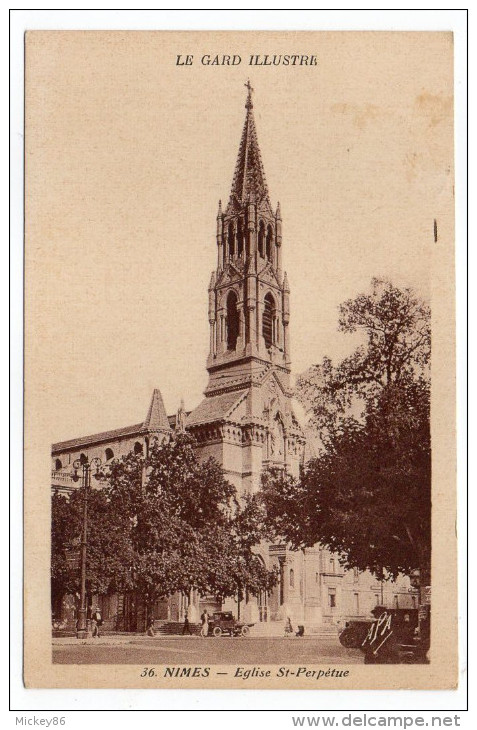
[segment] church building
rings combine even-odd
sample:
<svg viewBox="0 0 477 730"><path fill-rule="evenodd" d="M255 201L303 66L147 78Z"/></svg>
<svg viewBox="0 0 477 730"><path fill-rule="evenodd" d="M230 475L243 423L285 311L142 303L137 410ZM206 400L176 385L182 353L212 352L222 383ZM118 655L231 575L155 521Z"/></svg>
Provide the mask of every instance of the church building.
<svg viewBox="0 0 477 730"><path fill-rule="evenodd" d="M242 494L259 490L262 471L277 466L298 477L300 467L310 456L310 445L293 409L291 381L290 320L290 286L282 265L282 219L279 205L272 207L261 157L253 112L252 89L247 83L246 114L228 203L218 206L216 236L217 266L212 273L208 289L209 351L206 365L209 377L203 400L195 409L186 414L182 404L175 416L167 416L159 389L155 390L145 420L133 426L53 444L52 451L52 488L66 492L78 487L72 480L73 460L98 457L107 462L133 451L145 454L155 441L169 438L174 429L185 429L194 437L199 458L214 457L223 468L225 478ZM263 543L255 550L267 568L278 567L280 580L272 592L249 598L240 609L242 619L258 624L282 622L289 616L294 624L301 623L312 627L346 618L368 616L376 604L411 608L417 601L406 578L394 583L380 584L371 574L343 570L336 556L318 546L302 551L292 551L284 543ZM187 608L190 621L196 621L205 606L210 611L220 609L213 597L193 594L187 597L176 595L156 605L156 620L181 621ZM98 597L109 628L132 630L141 628L135 596ZM237 612L237 604L229 598L222 608Z"/></svg>

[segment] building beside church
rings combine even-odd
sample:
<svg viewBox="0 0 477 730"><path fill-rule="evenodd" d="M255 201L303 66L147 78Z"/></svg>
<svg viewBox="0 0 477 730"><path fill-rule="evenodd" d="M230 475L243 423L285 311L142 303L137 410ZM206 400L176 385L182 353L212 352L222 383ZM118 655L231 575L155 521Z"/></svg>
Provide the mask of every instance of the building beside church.
<svg viewBox="0 0 477 730"><path fill-rule="evenodd" d="M77 487L72 480L73 460L98 457L107 462L133 451L145 454L155 441L169 438L175 428L186 429L195 439L199 458L214 457L223 468L224 475L241 494L258 490L262 471L269 467L279 467L296 476L307 455L305 432L293 410L291 378L290 323L290 285L282 267L282 222L280 205L272 209L257 137L251 92L248 85L245 120L229 199L224 208L219 201L216 235L217 266L212 273L208 289L209 351L206 365L209 377L202 402L188 414L182 405L175 416L167 416L160 391L154 390L145 422L124 428L53 444L52 487L65 492ZM409 591L408 579L380 585L371 574L343 570L336 556L319 546L296 552L281 543L273 544L263 543L256 549L266 568L278 567L280 581L271 593L249 598L241 610L242 617L249 622L283 622L289 615L293 621L310 625L333 622L344 617L367 616L377 604L404 607L417 606L417 597ZM109 627L133 630L141 625L140 606L133 595L97 598ZM202 597L193 593L186 601L179 594L156 604L156 620L180 621L187 604L190 620L195 621L206 606L209 611L220 608L212 597ZM236 612L237 607L231 599L222 607Z"/></svg>

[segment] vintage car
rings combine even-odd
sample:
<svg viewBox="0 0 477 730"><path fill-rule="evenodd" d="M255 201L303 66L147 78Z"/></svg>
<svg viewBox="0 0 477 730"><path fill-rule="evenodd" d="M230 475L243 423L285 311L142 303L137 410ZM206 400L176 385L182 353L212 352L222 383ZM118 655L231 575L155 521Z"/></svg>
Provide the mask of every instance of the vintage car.
<svg viewBox="0 0 477 730"><path fill-rule="evenodd" d="M344 627L339 634L339 640L342 645L347 648L360 648L367 635L373 620L371 619L365 619L361 620L354 620L346 621Z"/></svg>
<svg viewBox="0 0 477 730"><path fill-rule="evenodd" d="M223 635L236 636L248 636L250 633L250 627L254 625L253 623L245 623L236 620L231 611L226 611L224 612L215 612L209 622L209 635L219 637Z"/></svg>
<svg viewBox="0 0 477 730"><path fill-rule="evenodd" d="M395 630L397 629L401 630L405 615L408 616L410 629L414 630L417 626L417 609L388 609L382 606L377 606L372 612L373 618L367 618L346 621L344 628L340 631L339 636L340 643L347 648L360 648L364 651L364 647L366 643L366 639L373 623L383 614L390 616Z"/></svg>
<svg viewBox="0 0 477 730"><path fill-rule="evenodd" d="M421 622L419 626L418 609L381 609L381 613L378 608L374 610L375 619L370 625L365 638L360 647L365 655L364 660L365 664L429 663L427 654L429 647L429 638L425 620L421 618Z"/></svg>

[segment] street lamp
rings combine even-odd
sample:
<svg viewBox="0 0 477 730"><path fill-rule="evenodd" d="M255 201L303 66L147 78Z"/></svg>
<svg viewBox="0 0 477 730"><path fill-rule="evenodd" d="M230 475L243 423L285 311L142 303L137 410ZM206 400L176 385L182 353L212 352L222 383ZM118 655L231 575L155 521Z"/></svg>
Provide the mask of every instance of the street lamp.
<svg viewBox="0 0 477 730"><path fill-rule="evenodd" d="M86 570L87 548L88 496L89 490L91 486L91 471L92 467L97 467L94 475L96 479L101 479L101 474L100 470L101 460L97 457L93 457L90 462L86 459L78 459L73 462L74 472L72 476L73 481L77 482L80 478L77 470L82 469L82 486L84 490L83 517L83 524L81 546L81 564L80 587L80 607L78 613L77 634L77 638L86 638L88 635L86 596Z"/></svg>

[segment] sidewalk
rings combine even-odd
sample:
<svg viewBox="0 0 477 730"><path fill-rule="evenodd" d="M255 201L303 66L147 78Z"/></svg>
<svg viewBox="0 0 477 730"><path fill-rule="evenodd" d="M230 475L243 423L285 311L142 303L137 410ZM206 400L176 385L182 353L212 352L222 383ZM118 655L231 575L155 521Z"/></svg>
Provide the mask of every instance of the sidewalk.
<svg viewBox="0 0 477 730"><path fill-rule="evenodd" d="M139 633L129 634L122 633L109 633L95 638L79 639L74 636L56 637L52 637L52 642L53 646L79 645L83 644L92 645L105 645L116 646L128 644L145 643L151 643L155 641L172 640L190 640L194 639L199 640L203 640L201 636L193 635L183 635L173 634L169 635L156 633L154 637Z"/></svg>

